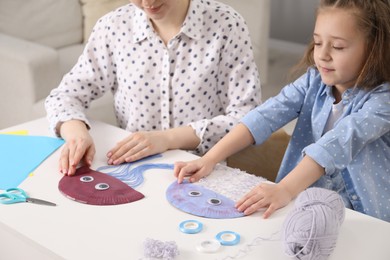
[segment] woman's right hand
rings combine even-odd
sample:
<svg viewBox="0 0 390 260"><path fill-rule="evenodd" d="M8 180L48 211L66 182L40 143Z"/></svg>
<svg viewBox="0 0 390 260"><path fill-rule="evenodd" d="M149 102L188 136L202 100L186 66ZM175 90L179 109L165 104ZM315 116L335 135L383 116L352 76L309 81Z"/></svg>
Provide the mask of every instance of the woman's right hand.
<svg viewBox="0 0 390 260"><path fill-rule="evenodd" d="M66 141L62 149L59 162L59 170L62 174L67 175L74 175L77 167L81 163L90 166L92 163L93 158L95 154L95 146L92 138L89 132L85 123L79 120L71 120L62 123L59 127L59 131L62 138Z"/></svg>

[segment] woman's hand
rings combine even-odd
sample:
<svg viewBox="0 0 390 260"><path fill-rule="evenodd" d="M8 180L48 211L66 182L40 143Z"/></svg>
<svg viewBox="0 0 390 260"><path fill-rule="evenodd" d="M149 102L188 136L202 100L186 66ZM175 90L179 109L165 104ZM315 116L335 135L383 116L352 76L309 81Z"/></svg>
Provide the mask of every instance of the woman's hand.
<svg viewBox="0 0 390 260"><path fill-rule="evenodd" d="M117 165L125 162L129 162L138 160L151 155L159 153L164 152L169 149L169 139L166 134L162 131L151 131L149 132L138 132L131 134L127 137L121 141L113 148L107 153L108 160L108 164L112 164Z"/></svg>
<svg viewBox="0 0 390 260"><path fill-rule="evenodd" d="M160 131L152 131L138 132L131 134L126 138L121 141L107 153L108 160L108 164L112 164L117 165L122 163L135 161L154 154L161 153L171 149L178 149L193 150L199 145L200 139L196 136L195 132L191 127L187 126L188 127L181 127Z"/></svg>
<svg viewBox="0 0 390 260"><path fill-rule="evenodd" d="M174 166L174 176L178 179L178 183L182 183L184 178L190 176L189 181L191 182L195 182L208 175L211 173L215 165L216 164L209 161L207 161L203 156L202 158L188 162L176 162Z"/></svg>
<svg viewBox="0 0 390 260"><path fill-rule="evenodd" d="M285 187L281 184L262 183L254 188L236 203L236 207L238 211L242 212L246 215L249 215L255 212L261 208L267 208L263 215L264 218L268 218L274 211L287 205L293 198L293 197Z"/></svg>
<svg viewBox="0 0 390 260"><path fill-rule="evenodd" d="M95 154L95 146L92 138L84 122L77 120L71 120L63 123L60 126L59 133L60 131L62 137L65 141L64 147L62 149L60 157L59 167L59 171L65 175L74 175L78 164L83 163L86 165L91 166L93 158Z"/></svg>

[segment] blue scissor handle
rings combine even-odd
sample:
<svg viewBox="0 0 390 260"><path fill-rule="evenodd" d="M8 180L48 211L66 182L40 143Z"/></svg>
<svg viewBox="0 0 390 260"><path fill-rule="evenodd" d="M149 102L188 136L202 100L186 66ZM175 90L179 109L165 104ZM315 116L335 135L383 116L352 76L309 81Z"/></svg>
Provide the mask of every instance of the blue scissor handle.
<svg viewBox="0 0 390 260"><path fill-rule="evenodd" d="M25 191L19 188L9 188L11 189L7 189L5 193L0 194L0 203L5 204L11 204L19 202L26 202L26 200L28 197Z"/></svg>

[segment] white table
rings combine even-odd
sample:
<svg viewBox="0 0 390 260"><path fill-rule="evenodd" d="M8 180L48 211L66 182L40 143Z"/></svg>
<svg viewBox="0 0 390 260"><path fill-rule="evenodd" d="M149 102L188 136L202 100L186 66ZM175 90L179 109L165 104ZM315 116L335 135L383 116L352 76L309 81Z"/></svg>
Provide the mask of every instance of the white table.
<svg viewBox="0 0 390 260"><path fill-rule="evenodd" d="M193 216L179 210L170 205L165 197L166 188L175 180L171 170L150 170L145 173L145 182L136 189L145 195L144 199L128 204L113 206L95 206L78 203L65 198L58 190L58 183L62 176L57 172L60 148L46 160L34 171L34 175L26 179L20 186L32 196L57 203L57 208L24 203L9 205L0 205L0 260L36 259L43 260L47 259L90 260L110 259L121 260L143 259L143 243L147 237L163 241L176 241L181 254L175 259L232 259L226 256L236 256L242 248L246 251L245 256L238 259L289 259L283 252L279 232L275 237L277 241L265 241L254 247L246 247L257 237L268 237L281 230L285 216L292 207L292 203L288 206L279 210L266 220L262 219L260 212L246 217L231 219L210 219ZM390 223L385 222L347 209L345 221L341 228L336 248L330 259L358 259L390 260ZM99 122L94 122L91 131L96 143L97 153L92 167L93 169L106 164L105 152L128 134L124 130ZM199 253L195 247L202 241L212 239L219 231L232 230L242 235L240 245L223 247L217 253L211 254ZM3 130L28 130L30 135L50 135L47 122L43 118ZM178 160L190 160L197 157L184 151L168 151L160 158L152 159L156 163L172 163ZM181 222L192 218L203 222L204 228L199 234L183 234L178 227Z"/></svg>

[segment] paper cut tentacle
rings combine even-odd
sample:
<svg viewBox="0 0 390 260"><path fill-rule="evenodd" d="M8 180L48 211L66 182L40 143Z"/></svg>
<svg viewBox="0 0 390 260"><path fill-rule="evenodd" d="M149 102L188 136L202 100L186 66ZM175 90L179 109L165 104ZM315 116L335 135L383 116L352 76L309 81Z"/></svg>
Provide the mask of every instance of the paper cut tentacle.
<svg viewBox="0 0 390 260"><path fill-rule="evenodd" d="M103 172L120 180L125 183L130 187L134 188L142 184L144 180L143 174L146 170L153 169L173 169L173 164L153 164L151 163L147 164L143 164L131 169L133 164L152 159L157 158L162 156L161 154L157 154L139 160L135 162L126 163L119 165L112 165L104 166L97 168L97 170Z"/></svg>

